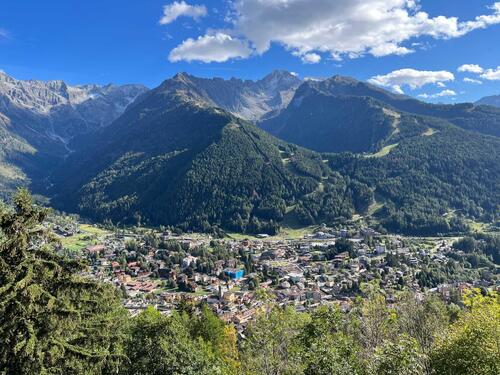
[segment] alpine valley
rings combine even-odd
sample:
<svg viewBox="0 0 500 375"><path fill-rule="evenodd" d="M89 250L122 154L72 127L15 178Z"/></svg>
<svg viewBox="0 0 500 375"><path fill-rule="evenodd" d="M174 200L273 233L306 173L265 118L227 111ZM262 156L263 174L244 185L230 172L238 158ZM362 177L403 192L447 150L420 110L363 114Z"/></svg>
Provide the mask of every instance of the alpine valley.
<svg viewBox="0 0 500 375"><path fill-rule="evenodd" d="M355 218L392 232L423 235L465 231L469 222L497 223L500 212L500 108L476 104L436 105L392 93L364 82L338 76L323 80L301 80L287 71L276 71L258 81L207 79L180 73L151 90L139 85L113 86L70 86L62 82L19 81L0 73L0 190L5 194L20 185L27 185L40 196L47 197L56 208L102 222L108 220L118 224L168 225L185 230L207 231L222 230L255 233L276 233L281 226L342 223Z"/></svg>

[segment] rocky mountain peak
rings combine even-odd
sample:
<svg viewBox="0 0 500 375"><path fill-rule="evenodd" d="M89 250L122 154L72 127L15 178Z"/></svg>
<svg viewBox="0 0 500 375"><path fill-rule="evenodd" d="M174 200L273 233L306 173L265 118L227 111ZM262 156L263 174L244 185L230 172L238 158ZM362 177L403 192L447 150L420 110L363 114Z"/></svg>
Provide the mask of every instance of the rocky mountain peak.
<svg viewBox="0 0 500 375"><path fill-rule="evenodd" d="M163 82L159 89L165 93L175 94L189 99L207 103L208 105L222 108L241 118L252 121L258 121L266 117L271 116L287 106L293 96L294 91L302 81L292 73L283 70L273 72L258 81L246 80L235 78L228 79L216 78L209 79L196 77L186 73L179 73L170 79Z"/></svg>

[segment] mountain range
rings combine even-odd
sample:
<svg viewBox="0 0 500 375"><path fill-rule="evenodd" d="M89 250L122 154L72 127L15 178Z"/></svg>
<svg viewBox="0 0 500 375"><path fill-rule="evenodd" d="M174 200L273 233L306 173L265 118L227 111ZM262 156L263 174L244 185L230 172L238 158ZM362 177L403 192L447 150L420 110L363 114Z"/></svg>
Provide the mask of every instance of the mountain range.
<svg viewBox="0 0 500 375"><path fill-rule="evenodd" d="M185 229L206 230L214 225L238 231L274 232L291 206L300 204L317 191L326 199L331 199L331 216L352 216L352 202L342 200L347 184L344 178L332 172L318 154L278 140L248 122L223 109L216 107L202 95L191 94L192 82L183 75L177 75L138 99L117 121L95 134L94 139L88 142L88 148L72 154L55 174L54 182L57 194L54 200L63 207L72 209L99 220L109 219L126 223L135 223L139 219L152 224L166 224L180 226ZM327 182L327 189L321 188Z"/></svg>
<svg viewBox="0 0 500 375"><path fill-rule="evenodd" d="M464 230L466 219L492 222L498 219L500 201L499 192L500 109L475 104L435 105L392 93L367 83L339 76L324 80L301 80L291 73L277 70L258 81L207 79L180 73L151 90L138 86L68 86L61 82L13 81L30 94L15 94L10 89L10 106L26 116L45 120L36 122L39 139L11 129L12 118L22 127L23 122L0 106L2 138L16 152L3 156L2 173L24 173L38 193L50 197L57 208L80 213L95 220L127 224L140 222L152 225L172 225L187 230L213 230L217 228L236 231L275 233L282 224L302 226L317 223L341 223L357 213L384 229L399 232L425 234ZM35 150L53 150L49 163ZM46 166L37 174L30 163Z"/></svg>
<svg viewBox="0 0 500 375"><path fill-rule="evenodd" d="M429 117L438 118L463 129L490 135L500 136L500 109L467 103L454 105L438 105L425 103L409 97L392 93L370 84L345 77L336 76L322 81L306 81L297 90L289 106L276 117L262 121L262 128L283 139L319 151L351 151L360 152L374 150L388 137L405 128L404 121L413 122L417 117ZM411 119L407 115L413 115Z"/></svg>
<svg viewBox="0 0 500 375"><path fill-rule="evenodd" d="M143 85L105 86L94 85L72 86L62 81L17 80L0 71L0 190L4 191L17 185L31 181L36 184L47 176L47 171L54 167L64 156L71 152L70 142L77 136L108 125L123 113L126 107L147 90Z"/></svg>
<svg viewBox="0 0 500 375"><path fill-rule="evenodd" d="M277 70L257 81L235 79L226 80L219 78L200 78L184 73L179 73L169 83L178 85L178 91L197 99L205 101L208 105L221 108L243 119L251 121L258 121L276 114L288 105L296 90L302 82L295 74Z"/></svg>
<svg viewBox="0 0 500 375"><path fill-rule="evenodd" d="M500 95L491 95L493 96L488 96L481 99L474 104L478 105L487 105L500 108Z"/></svg>

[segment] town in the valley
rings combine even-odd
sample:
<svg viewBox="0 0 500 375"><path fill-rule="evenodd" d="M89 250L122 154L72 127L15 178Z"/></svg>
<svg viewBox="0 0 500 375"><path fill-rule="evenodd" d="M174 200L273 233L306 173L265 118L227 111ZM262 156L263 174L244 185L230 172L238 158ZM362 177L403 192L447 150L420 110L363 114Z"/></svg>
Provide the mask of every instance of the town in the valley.
<svg viewBox="0 0 500 375"><path fill-rule="evenodd" d="M116 229L104 229L64 217L48 223L60 239L60 251L85 260L89 264L88 271L95 279L114 284L123 296L123 304L133 315L151 305L166 314L184 303L205 303L224 320L235 324L241 330L270 301L282 305L293 305L298 310L306 310L322 304L334 304L347 311L366 285L375 284L383 290L389 305L400 292L411 291L422 298L425 293L437 293L447 302L459 301L464 290L472 287L500 290L498 267L487 256L468 253L453 246L461 237L423 238L381 234L370 228L355 226L339 229L322 226L305 230L284 232L281 236L228 234L226 238L219 239L203 234L177 234L165 229L157 230L142 228Z"/></svg>

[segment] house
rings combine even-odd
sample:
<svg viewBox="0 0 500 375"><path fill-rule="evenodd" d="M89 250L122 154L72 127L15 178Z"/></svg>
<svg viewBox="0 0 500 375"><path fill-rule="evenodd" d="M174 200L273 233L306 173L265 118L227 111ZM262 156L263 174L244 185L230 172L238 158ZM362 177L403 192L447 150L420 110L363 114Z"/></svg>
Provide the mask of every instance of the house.
<svg viewBox="0 0 500 375"><path fill-rule="evenodd" d="M103 245L93 245L95 246L90 246L86 249L89 254L94 254L98 256L102 254L103 254L106 249L107 248Z"/></svg>
<svg viewBox="0 0 500 375"><path fill-rule="evenodd" d="M386 251L386 250L385 246L379 245L377 245L375 250L378 255L381 255L385 253Z"/></svg>
<svg viewBox="0 0 500 375"><path fill-rule="evenodd" d="M234 280L238 280L244 277L244 271L243 269L229 268L228 268L224 270L224 273L232 279Z"/></svg>
<svg viewBox="0 0 500 375"><path fill-rule="evenodd" d="M195 263L197 259L197 258L191 255L189 255L183 259L182 262L182 268L188 268L190 265Z"/></svg>
<svg viewBox="0 0 500 375"><path fill-rule="evenodd" d="M292 272L288 274L289 279L293 282L296 283L300 281L304 277L303 273L296 272Z"/></svg>

